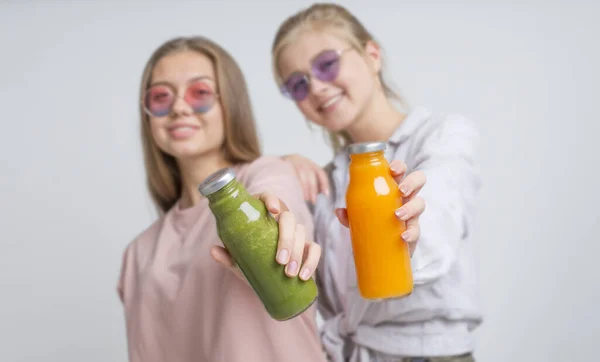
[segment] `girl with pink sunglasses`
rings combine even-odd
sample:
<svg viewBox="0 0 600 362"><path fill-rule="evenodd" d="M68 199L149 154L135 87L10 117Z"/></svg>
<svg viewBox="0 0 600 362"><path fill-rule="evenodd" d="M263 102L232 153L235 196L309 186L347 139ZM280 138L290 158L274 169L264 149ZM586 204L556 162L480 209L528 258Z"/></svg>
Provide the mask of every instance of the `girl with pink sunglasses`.
<svg viewBox="0 0 600 362"><path fill-rule="evenodd" d="M262 156L244 78L236 62L222 47L203 37L173 39L163 44L152 54L143 71L140 93L140 126L148 190L161 216L128 245L123 256L118 292L124 306L130 362L238 362L325 361L316 332L314 303L308 310L292 319L280 322L272 318L223 247L217 233L215 220L206 200L198 190L198 185L208 176L222 168L233 167L237 178L251 194L258 195L279 222L278 254L272 261L285 266L285 277L306 280L312 277L320 258L320 246L311 241L313 222L303 199L300 185L291 166L277 157Z"/></svg>

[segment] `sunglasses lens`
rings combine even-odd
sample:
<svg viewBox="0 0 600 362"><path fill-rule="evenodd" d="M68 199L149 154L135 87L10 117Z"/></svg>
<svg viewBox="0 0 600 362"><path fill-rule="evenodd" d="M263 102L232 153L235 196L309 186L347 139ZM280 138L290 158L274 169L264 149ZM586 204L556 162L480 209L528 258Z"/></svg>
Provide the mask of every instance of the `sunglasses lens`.
<svg viewBox="0 0 600 362"><path fill-rule="evenodd" d="M156 117L162 117L168 115L170 111L174 101L174 95L171 89L165 86L160 85L151 87L146 93L144 100L144 105L147 111L151 114Z"/></svg>
<svg viewBox="0 0 600 362"><path fill-rule="evenodd" d="M210 86L205 83L201 81L197 81L199 82L192 83L188 88L185 95L185 100L192 108L196 113L203 113L207 112L211 109L215 102L215 96L213 91Z"/></svg>
<svg viewBox="0 0 600 362"><path fill-rule="evenodd" d="M298 73L294 73L287 80L284 85L285 90L290 97L296 101L300 101L306 98L309 92L309 84L308 79L305 75Z"/></svg>
<svg viewBox="0 0 600 362"><path fill-rule="evenodd" d="M340 64L340 59L337 51L333 50L329 50L322 53L317 56L314 60L312 66L312 71L316 78L322 81L329 82L333 81L337 76L339 72Z"/></svg>

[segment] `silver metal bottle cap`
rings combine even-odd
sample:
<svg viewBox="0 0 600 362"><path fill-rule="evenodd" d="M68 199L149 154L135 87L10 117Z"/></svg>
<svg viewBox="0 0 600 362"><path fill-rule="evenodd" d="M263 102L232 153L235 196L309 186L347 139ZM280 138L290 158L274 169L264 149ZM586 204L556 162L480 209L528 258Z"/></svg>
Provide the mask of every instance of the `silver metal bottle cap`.
<svg viewBox="0 0 600 362"><path fill-rule="evenodd" d="M348 154L361 154L365 153L376 152L385 150L387 146L385 142L366 142L364 143L358 143L350 144L347 148Z"/></svg>
<svg viewBox="0 0 600 362"><path fill-rule="evenodd" d="M225 168L215 172L202 181L202 182L198 187L199 192L204 196L207 196L221 189L233 180L235 179L235 171L231 168Z"/></svg>

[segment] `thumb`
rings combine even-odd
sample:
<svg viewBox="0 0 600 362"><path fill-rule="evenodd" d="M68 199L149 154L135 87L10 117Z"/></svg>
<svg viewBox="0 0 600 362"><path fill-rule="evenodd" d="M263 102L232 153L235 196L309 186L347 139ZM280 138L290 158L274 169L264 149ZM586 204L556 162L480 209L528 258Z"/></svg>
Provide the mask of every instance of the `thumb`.
<svg viewBox="0 0 600 362"><path fill-rule="evenodd" d="M213 259L217 262L223 266L227 268L233 268L234 264L233 260L230 255L226 250L225 248L218 246L213 246L210 250L210 254Z"/></svg>
<svg viewBox="0 0 600 362"><path fill-rule="evenodd" d="M254 196L264 203L268 211L277 219L281 213L285 211L289 211L289 209L285 203L272 193L268 192L264 192L260 194L255 195Z"/></svg>
<svg viewBox="0 0 600 362"><path fill-rule="evenodd" d="M404 177L406 173L407 169L407 165L403 162L399 160L395 160L390 163L390 169L392 177L393 177L397 184L400 184Z"/></svg>
<svg viewBox="0 0 600 362"><path fill-rule="evenodd" d="M347 210L346 208L337 208L335 211L335 213L339 221L343 226L348 227L349 227L349 223L348 219Z"/></svg>
<svg viewBox="0 0 600 362"><path fill-rule="evenodd" d="M244 282L245 284L250 285L249 283L241 271L234 262L232 258L225 248L218 246L213 246L210 250L211 257L219 264L233 272L235 276Z"/></svg>
<svg viewBox="0 0 600 362"><path fill-rule="evenodd" d="M325 195L329 195L329 181L328 177L326 173L323 169L319 168L316 172L319 184L319 187L320 191L324 193Z"/></svg>

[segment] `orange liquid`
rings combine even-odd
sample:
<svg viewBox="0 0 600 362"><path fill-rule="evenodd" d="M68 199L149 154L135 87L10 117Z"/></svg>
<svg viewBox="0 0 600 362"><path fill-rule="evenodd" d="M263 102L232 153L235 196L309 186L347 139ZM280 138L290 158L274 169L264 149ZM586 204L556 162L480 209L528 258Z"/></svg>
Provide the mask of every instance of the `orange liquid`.
<svg viewBox="0 0 600 362"><path fill-rule="evenodd" d="M402 240L401 235L406 230L405 223L397 218L394 211L402 205L402 196L395 181L390 174L389 165L381 151L363 154L352 154L350 166L350 181L346 196L346 205L347 209L359 290L362 296L367 299L378 299L404 296L410 294L413 289L413 280L408 245Z"/></svg>

